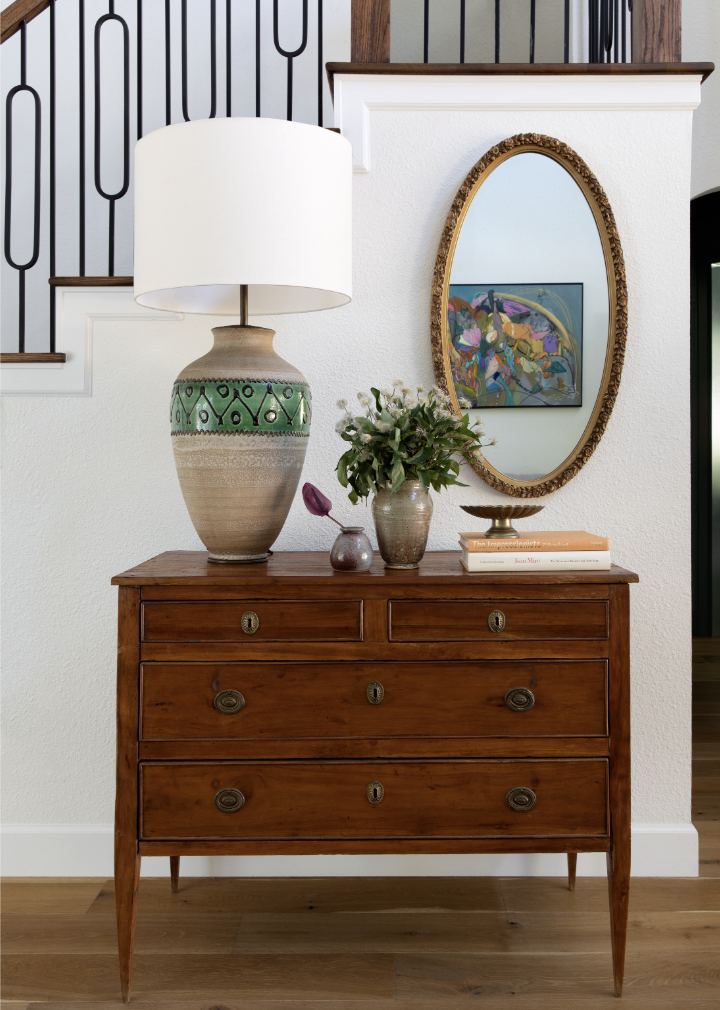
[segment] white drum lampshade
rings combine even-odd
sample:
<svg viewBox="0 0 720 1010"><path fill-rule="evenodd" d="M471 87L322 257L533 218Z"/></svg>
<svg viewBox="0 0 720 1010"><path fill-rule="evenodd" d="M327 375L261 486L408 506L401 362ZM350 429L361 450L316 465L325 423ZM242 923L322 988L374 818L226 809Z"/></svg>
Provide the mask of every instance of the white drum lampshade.
<svg viewBox="0 0 720 1010"><path fill-rule="evenodd" d="M352 153L349 142L334 132L298 123L262 118L226 118L177 124L149 134L136 145L134 296L138 304L162 310L239 317L241 324L214 328L215 347L180 372L172 392L171 433L180 484L192 521L212 561L239 562L264 561L283 525L299 481L309 433L311 394L304 376L272 350L273 330L248 325L247 315L295 313L340 307L350 301Z"/></svg>

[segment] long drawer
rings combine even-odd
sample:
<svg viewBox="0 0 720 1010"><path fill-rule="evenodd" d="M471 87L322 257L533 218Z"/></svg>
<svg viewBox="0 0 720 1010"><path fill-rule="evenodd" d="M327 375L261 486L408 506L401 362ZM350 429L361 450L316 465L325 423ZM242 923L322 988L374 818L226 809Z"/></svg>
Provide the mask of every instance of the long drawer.
<svg viewBox="0 0 720 1010"><path fill-rule="evenodd" d="M565 601L519 602L499 600L495 602L468 600L392 600L389 604L390 640L394 642L537 640L590 639L608 639L607 603L603 601Z"/></svg>
<svg viewBox="0 0 720 1010"><path fill-rule="evenodd" d="M538 660L437 664L284 664L144 664L141 669L141 740L252 740L367 737L602 736L607 732L606 692L607 668L606 660Z"/></svg>
<svg viewBox="0 0 720 1010"><path fill-rule="evenodd" d="M257 838L297 838L508 837L607 836L607 761L602 759L533 761L339 762L155 763L141 764L141 835L142 839Z"/></svg>
<svg viewBox="0 0 720 1010"><path fill-rule="evenodd" d="M362 641L362 600L284 601L249 601L185 602L147 602L142 605L142 622L141 641L146 642L166 642L299 641Z"/></svg>

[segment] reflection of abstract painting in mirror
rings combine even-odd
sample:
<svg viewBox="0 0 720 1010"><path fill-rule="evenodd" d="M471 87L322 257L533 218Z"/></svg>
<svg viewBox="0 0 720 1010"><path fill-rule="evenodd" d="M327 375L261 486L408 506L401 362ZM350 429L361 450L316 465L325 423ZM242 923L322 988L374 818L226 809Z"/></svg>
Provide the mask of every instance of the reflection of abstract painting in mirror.
<svg viewBox="0 0 720 1010"><path fill-rule="evenodd" d="M523 284L450 284L448 309L449 357L456 395L467 400L472 407L554 407L582 405L582 349L583 285L579 283L538 285Z"/></svg>

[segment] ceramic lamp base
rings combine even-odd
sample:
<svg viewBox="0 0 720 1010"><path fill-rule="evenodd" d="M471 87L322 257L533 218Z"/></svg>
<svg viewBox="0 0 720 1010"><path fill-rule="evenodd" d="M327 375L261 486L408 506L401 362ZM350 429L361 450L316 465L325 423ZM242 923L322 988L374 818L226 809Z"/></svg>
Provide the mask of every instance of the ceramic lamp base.
<svg viewBox="0 0 720 1010"><path fill-rule="evenodd" d="M249 326L230 326L213 328L214 345L211 351L182 370L174 385L171 409L172 442L179 482L191 520L213 563L263 563L284 525L299 482L309 437L311 393L306 381L299 371L277 355L272 346L274 330Z"/></svg>

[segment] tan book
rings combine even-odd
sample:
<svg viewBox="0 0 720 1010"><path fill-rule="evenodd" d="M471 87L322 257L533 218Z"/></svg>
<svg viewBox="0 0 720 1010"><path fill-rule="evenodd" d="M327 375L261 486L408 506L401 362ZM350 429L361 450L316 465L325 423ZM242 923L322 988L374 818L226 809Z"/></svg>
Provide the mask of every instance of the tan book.
<svg viewBox="0 0 720 1010"><path fill-rule="evenodd" d="M585 531L537 531L521 534L519 538L496 538L488 539L481 533L460 533L460 545L470 553L481 552L515 551L536 552L591 551L609 551L609 538L593 535Z"/></svg>

